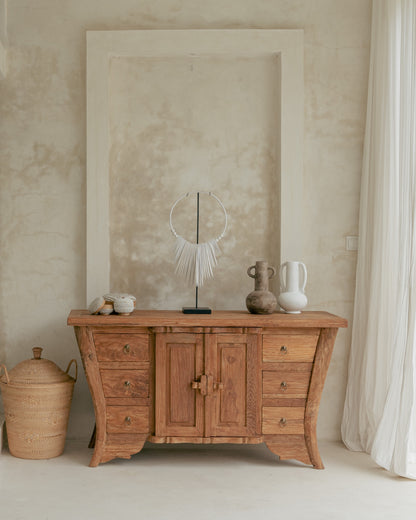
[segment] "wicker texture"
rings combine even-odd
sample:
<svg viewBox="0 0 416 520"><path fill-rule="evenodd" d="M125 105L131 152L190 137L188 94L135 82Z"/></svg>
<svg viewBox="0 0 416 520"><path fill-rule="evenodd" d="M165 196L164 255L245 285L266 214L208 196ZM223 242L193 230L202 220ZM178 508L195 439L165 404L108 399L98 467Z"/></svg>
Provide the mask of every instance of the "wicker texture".
<svg viewBox="0 0 416 520"><path fill-rule="evenodd" d="M77 366L75 360L71 360L65 373L53 363L40 358L41 349L34 350L35 358L21 363L8 373L5 366L1 365L5 373L0 379L0 388L2 393L9 447L11 454L17 457L27 459L46 459L56 457L63 453L74 385L77 377ZM71 364L75 363L76 372L75 379L68 375Z"/></svg>

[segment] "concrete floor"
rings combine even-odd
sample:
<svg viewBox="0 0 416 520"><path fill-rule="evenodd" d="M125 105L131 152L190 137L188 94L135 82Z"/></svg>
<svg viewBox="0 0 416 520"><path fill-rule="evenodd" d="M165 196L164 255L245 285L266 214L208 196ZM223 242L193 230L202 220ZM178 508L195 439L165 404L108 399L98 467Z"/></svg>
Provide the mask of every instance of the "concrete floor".
<svg viewBox="0 0 416 520"><path fill-rule="evenodd" d="M115 460L95 468L88 468L91 452L84 443L68 441L63 455L52 460L34 461L17 459L4 450L0 457L0 520L95 520L120 519L185 520L281 519L290 520L387 519L414 520L416 516L416 482L397 477L378 467L366 454L349 452L341 443L320 443L320 450L326 469L322 471L312 469L294 461L280 461L263 445L241 446L148 446L130 460Z"/></svg>

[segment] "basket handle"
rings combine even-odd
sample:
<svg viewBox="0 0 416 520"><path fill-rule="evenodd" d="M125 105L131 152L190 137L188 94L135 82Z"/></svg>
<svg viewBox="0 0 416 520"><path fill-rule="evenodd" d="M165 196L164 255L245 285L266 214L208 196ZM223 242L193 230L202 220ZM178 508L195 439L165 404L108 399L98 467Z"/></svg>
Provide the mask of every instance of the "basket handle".
<svg viewBox="0 0 416 520"><path fill-rule="evenodd" d="M78 367L76 359L72 359L69 363L67 368L65 372L67 375L72 363L75 363L75 376L74 381L76 382L78 374Z"/></svg>
<svg viewBox="0 0 416 520"><path fill-rule="evenodd" d="M2 367L3 368L5 375L6 379L6 383L9 384L10 382L9 376L8 373L6 366L4 364L0 364L0 371Z"/></svg>

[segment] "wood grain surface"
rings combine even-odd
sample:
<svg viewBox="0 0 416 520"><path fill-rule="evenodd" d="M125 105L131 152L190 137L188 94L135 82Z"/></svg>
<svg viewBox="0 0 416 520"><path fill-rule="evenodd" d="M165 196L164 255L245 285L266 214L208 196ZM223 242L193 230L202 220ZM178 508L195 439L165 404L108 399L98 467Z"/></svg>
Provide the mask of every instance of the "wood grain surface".
<svg viewBox="0 0 416 520"><path fill-rule="evenodd" d="M93 400L96 419L96 429L91 445L94 449L90 467L117 457L128 458L142 449L144 442L167 443L193 442L199 444L234 443L244 444L265 442L271 451L283 459L293 458L318 468L323 468L316 437L316 426L320 400L338 328L347 326L346 320L324 312L305 312L295 316L277 312L271 315L254 315L241 311L218 311L210 315L187 315L174 311L135 311L129 316L92 316L86 311L72 311L67 323L74 326L87 379Z"/></svg>
<svg viewBox="0 0 416 520"><path fill-rule="evenodd" d="M285 435L292 434L300 434L304 433L304 419L305 409L302 407L263 407L263 423L262 432L265 434Z"/></svg>
<svg viewBox="0 0 416 520"><path fill-rule="evenodd" d="M105 334L101 333L94 333L94 341L96 349L97 358L100 362L111 361L120 361L118 362L134 361L141 362L149 360L149 334L118 333Z"/></svg>
<svg viewBox="0 0 416 520"><path fill-rule="evenodd" d="M179 311L167 311L135 310L129 316L111 315L107 316L99 315L91 315L88 310L72 310L68 318L68 325L88 326L93 327L122 325L120 326L155 327L162 326L166 327L173 326L190 327L194 326L209 327L250 327L295 328L338 327L347 327L347 320L326 312L318 311L305 311L298 315L276 312L270 315L257 315L251 314L247 311L213 311L211 315L187 315Z"/></svg>
<svg viewBox="0 0 416 520"><path fill-rule="evenodd" d="M314 358L317 343L319 335L307 334L308 333L292 335L284 334L275 334L265 335L263 338L263 362L312 362Z"/></svg>
<svg viewBox="0 0 416 520"><path fill-rule="evenodd" d="M283 398L306 398L308 391L311 373L311 371L307 372L293 371L293 372L283 369L273 371L263 371L263 398L272 398L276 397Z"/></svg>
<svg viewBox="0 0 416 520"><path fill-rule="evenodd" d="M108 406L106 409L106 413L107 433L149 433L149 407L145 406L135 406L126 405L122 406Z"/></svg>
<svg viewBox="0 0 416 520"><path fill-rule="evenodd" d="M106 369L100 371L102 381L103 391L106 398L118 397L133 398L149 396L149 374L148 370L110 370Z"/></svg>

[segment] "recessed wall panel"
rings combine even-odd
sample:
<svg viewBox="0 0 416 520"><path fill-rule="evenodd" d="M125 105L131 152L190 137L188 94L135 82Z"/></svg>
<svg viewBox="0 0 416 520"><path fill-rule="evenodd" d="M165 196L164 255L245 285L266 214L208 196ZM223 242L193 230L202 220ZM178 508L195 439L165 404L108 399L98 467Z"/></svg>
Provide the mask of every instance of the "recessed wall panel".
<svg viewBox="0 0 416 520"><path fill-rule="evenodd" d="M244 308L246 295L253 289L253 281L246 276L246 269L258 259L266 259L276 267L279 262L279 215L280 67L278 55L250 57L227 56L141 57L115 57L110 60L109 77L109 109L110 144L109 151L110 191L110 234L111 290L132 292L138 297L137 308L177 308L194 304L194 288L185 286L174 274L174 238L169 229L169 214L172 203L184 192L210 189L223 201L229 216L229 225L226 235L220 243L222 251L214 277L200 289L200 305L208 305L218 309ZM200 196L200 241L205 241L221 234L224 215L213 198ZM196 196L191 196L177 206L174 216L175 230L190 241L196 241Z"/></svg>

